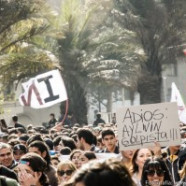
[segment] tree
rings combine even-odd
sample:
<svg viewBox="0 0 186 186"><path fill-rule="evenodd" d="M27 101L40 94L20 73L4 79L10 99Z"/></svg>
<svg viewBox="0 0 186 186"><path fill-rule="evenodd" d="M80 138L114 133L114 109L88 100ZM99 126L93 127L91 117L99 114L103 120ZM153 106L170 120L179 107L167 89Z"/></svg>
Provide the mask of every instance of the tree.
<svg viewBox="0 0 186 186"><path fill-rule="evenodd" d="M176 54L173 50L170 57L169 47L175 46L181 44L180 40L183 34L178 31L178 27L176 25L175 8L178 1L167 1L145 0L140 1L136 0L131 0L130 2L134 7L133 11L136 15L140 16L140 20L138 24L133 26L137 33L147 57L145 64L143 67L143 72L138 84L138 91L140 92L141 100L141 104L148 103L156 103L161 102L161 93L162 71L162 65L171 62L176 61ZM172 6L167 7L172 3ZM167 4L165 8L165 3Z"/></svg>
<svg viewBox="0 0 186 186"><path fill-rule="evenodd" d="M48 30L49 26L49 20L46 13L44 19L44 11L42 10L47 8L44 3L40 0L30 1L20 0L6 1L6 0L1 2L1 6L0 25L1 23L0 32L0 41L1 39L0 48L0 56L1 62L0 66L1 74L0 79L4 89L7 90L15 81L19 81L25 78L30 77L37 74L53 68L57 66L57 61L53 54L41 47L41 41L39 46L38 44L40 40L44 41L44 37L41 35ZM41 4L43 9L40 9Z"/></svg>

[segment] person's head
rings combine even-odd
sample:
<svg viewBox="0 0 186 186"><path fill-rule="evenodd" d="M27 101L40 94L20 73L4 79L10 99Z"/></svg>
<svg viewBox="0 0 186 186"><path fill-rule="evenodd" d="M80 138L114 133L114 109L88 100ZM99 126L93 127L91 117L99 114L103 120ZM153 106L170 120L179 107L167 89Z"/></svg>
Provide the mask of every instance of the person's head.
<svg viewBox="0 0 186 186"><path fill-rule="evenodd" d="M63 185L66 186L70 183L74 186L104 186L102 185L111 186L122 186L126 185L129 186L133 186L135 185L126 167L122 165L122 163L116 160L110 159L102 162L96 161L94 161L90 162L86 165L82 167L79 171L77 171L67 185Z"/></svg>
<svg viewBox="0 0 186 186"><path fill-rule="evenodd" d="M169 146L170 153L172 154L176 154L176 153L180 148L182 146L178 145L176 146Z"/></svg>
<svg viewBox="0 0 186 186"><path fill-rule="evenodd" d="M108 151L113 151L115 149L117 141L115 135L114 131L110 129L107 129L103 130L101 134L102 138L102 141Z"/></svg>
<svg viewBox="0 0 186 186"><path fill-rule="evenodd" d="M55 114L53 113L51 113L50 116L51 119L54 119L55 118Z"/></svg>
<svg viewBox="0 0 186 186"><path fill-rule="evenodd" d="M1 127L6 128L7 128L7 124L5 120L6 119L1 119L0 121Z"/></svg>
<svg viewBox="0 0 186 186"><path fill-rule="evenodd" d="M159 158L150 158L152 159L147 159L143 167L142 175L141 180L141 182L142 186L159 186L163 185L164 186L173 185L173 183L168 169L164 161Z"/></svg>
<svg viewBox="0 0 186 186"><path fill-rule="evenodd" d="M23 135L21 134L26 134L26 132L24 128L20 127L16 128L17 130L18 137L19 136Z"/></svg>
<svg viewBox="0 0 186 186"><path fill-rule="evenodd" d="M0 164L5 166L6 167L10 167L12 165L14 158L13 159L13 154L11 146L9 144L3 143L1 141L0 146Z"/></svg>
<svg viewBox="0 0 186 186"><path fill-rule="evenodd" d="M97 158L94 152L90 151L83 151L83 152L80 156L80 160L81 166L84 164L88 163L90 160L94 160L97 159Z"/></svg>
<svg viewBox="0 0 186 186"><path fill-rule="evenodd" d="M71 150L72 152L75 148L76 150L76 145L74 140L72 138L65 136L64 135L61 139L60 143L58 144L60 145L59 149L60 151L62 147L69 147Z"/></svg>
<svg viewBox="0 0 186 186"><path fill-rule="evenodd" d="M58 136L54 138L53 141L53 147L55 151L59 151L61 147L59 144L60 144L62 136Z"/></svg>
<svg viewBox="0 0 186 186"><path fill-rule="evenodd" d="M53 141L49 138L45 138L44 141L48 147L50 149L48 150L53 150Z"/></svg>
<svg viewBox="0 0 186 186"><path fill-rule="evenodd" d="M41 135L42 134L36 134L30 137L29 138L27 141L27 146L29 146L32 142L37 141L42 141L43 142L44 141Z"/></svg>
<svg viewBox="0 0 186 186"><path fill-rule="evenodd" d="M101 114L99 113L95 116L99 119L101 118Z"/></svg>
<svg viewBox="0 0 186 186"><path fill-rule="evenodd" d="M123 158L124 159L128 161L128 160L131 161L134 153L134 150L123 150L122 149L121 154Z"/></svg>
<svg viewBox="0 0 186 186"><path fill-rule="evenodd" d="M80 168L81 164L80 161L80 157L83 152L84 151L82 151L78 149L73 151L72 151L70 155L70 160L75 164L76 168Z"/></svg>
<svg viewBox="0 0 186 186"><path fill-rule="evenodd" d="M92 145L94 140L94 136L93 133L88 129L82 128L77 131L78 140L78 144L77 142L78 148L79 148L83 150L85 149L85 144Z"/></svg>
<svg viewBox="0 0 186 186"><path fill-rule="evenodd" d="M13 117L12 115L12 120L14 123L18 122L18 116L14 115Z"/></svg>
<svg viewBox="0 0 186 186"><path fill-rule="evenodd" d="M47 146L44 142L40 141L35 141L33 142L28 146L28 150L29 152L33 152L39 155L43 158L44 158L47 163L48 167L51 162L51 159L48 147Z"/></svg>
<svg viewBox="0 0 186 186"><path fill-rule="evenodd" d="M68 147L63 147L62 149L61 147L60 154L63 155L70 155L71 153L71 149Z"/></svg>
<svg viewBox="0 0 186 186"><path fill-rule="evenodd" d="M14 146L13 149L13 155L15 160L18 161L19 161L22 156L27 153L27 149L25 145L21 144L18 144Z"/></svg>
<svg viewBox="0 0 186 186"><path fill-rule="evenodd" d="M24 145L28 144L27 143L28 138L29 140L29 136L26 134L24 134L20 136L19 139L20 143Z"/></svg>
<svg viewBox="0 0 186 186"><path fill-rule="evenodd" d="M76 168L76 167L73 162L69 161L63 161L59 163L57 167L57 175L59 183L59 184L65 182L63 181L68 181L72 176L74 172L75 174Z"/></svg>
<svg viewBox="0 0 186 186"><path fill-rule="evenodd" d="M153 151L152 151L147 148L140 148L142 149L137 149L134 153L132 160L132 172L135 173L139 172L139 170L142 170L145 162L148 158L150 158L154 155Z"/></svg>
<svg viewBox="0 0 186 186"><path fill-rule="evenodd" d="M48 181L47 177L44 172L46 170L47 166L47 164L45 160L40 156L34 153L28 153L21 157L21 158L18 165L15 170L17 171L18 175L19 182L22 186L23 185L29 180L25 180L25 178L23 177L27 177L30 176L35 178L36 179L35 183L30 183L30 185L38 185L38 183L41 185L45 185L49 182ZM28 174L28 176L24 176L26 174Z"/></svg>
<svg viewBox="0 0 186 186"><path fill-rule="evenodd" d="M57 167L60 162L60 161L57 155L53 155L52 157L51 155L51 162L53 166L57 169Z"/></svg>

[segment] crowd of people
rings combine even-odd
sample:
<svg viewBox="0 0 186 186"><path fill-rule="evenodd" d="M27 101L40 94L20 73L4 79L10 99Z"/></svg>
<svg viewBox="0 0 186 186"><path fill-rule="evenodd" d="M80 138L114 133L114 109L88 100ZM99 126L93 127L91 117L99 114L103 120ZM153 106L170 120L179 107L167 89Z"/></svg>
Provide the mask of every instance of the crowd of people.
<svg viewBox="0 0 186 186"><path fill-rule="evenodd" d="M185 131L183 126L181 132L183 143L177 146L173 146L161 147L159 143L155 142L153 147L128 150L120 150L118 140L117 123L105 123L100 114L97 117L96 121L91 125L86 125L82 126L76 123L72 126L66 125L61 125L55 118L54 114L50 114L51 118L47 127L42 126L36 127L31 124L26 126L18 122L18 116L12 116L13 127L7 126L5 119L0 119L0 127L1 131L0 136L0 185L25 186L112 186L174 186L182 186L186 185L186 148L184 143Z"/></svg>

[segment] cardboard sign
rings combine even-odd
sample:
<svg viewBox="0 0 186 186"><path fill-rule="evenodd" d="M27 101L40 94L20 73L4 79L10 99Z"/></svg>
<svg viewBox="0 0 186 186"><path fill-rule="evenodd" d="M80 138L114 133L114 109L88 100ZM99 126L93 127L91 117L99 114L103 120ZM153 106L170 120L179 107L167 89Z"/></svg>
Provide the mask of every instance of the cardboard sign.
<svg viewBox="0 0 186 186"><path fill-rule="evenodd" d="M153 146L155 141L160 143L161 146L180 145L181 141L179 123L177 108L177 103L159 103L161 104L156 104L136 106L132 107L118 109L116 113L116 118L118 129L118 135L120 150L125 150L142 148L146 147Z"/></svg>

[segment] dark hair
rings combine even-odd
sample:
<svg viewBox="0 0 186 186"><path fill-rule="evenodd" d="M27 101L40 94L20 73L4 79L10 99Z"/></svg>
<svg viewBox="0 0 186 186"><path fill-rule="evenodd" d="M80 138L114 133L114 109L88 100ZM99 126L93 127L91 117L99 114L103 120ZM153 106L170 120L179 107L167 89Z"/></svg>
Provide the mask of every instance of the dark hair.
<svg viewBox="0 0 186 186"><path fill-rule="evenodd" d="M44 141L41 135L42 134L38 134L31 136L27 141L27 145L29 146L32 142L37 141L42 141L43 142Z"/></svg>
<svg viewBox="0 0 186 186"><path fill-rule="evenodd" d="M53 113L51 113L50 116L55 117L55 114Z"/></svg>
<svg viewBox="0 0 186 186"><path fill-rule="evenodd" d="M150 186L150 182L149 184L147 176L147 171L150 169L156 170L160 169L164 171L164 175L163 186L167 186L174 185L169 171L167 167L165 162L161 159L156 157L155 158L149 159L147 159L144 165L142 173L141 182L142 186Z"/></svg>
<svg viewBox="0 0 186 186"><path fill-rule="evenodd" d="M23 155L20 160L20 164L21 162L22 161L29 162L28 166L31 167L34 172L41 172L42 174L39 180L41 185L46 185L44 186L48 185L48 179L44 172L46 170L47 166L47 164L45 160L40 156L35 153L28 153L24 155Z"/></svg>
<svg viewBox="0 0 186 186"><path fill-rule="evenodd" d="M62 142L65 147L68 147L72 150L76 149L76 145L73 139L69 137L65 136L64 135L61 139Z"/></svg>
<svg viewBox="0 0 186 186"><path fill-rule="evenodd" d="M1 119L0 122L1 126L0 127L1 127L1 131L4 132L8 132L7 127L7 125L5 119Z"/></svg>
<svg viewBox="0 0 186 186"><path fill-rule="evenodd" d="M70 181L66 184L63 186L66 186L70 184L70 182L73 186L77 184L75 183L81 182L86 186L104 186L102 185L111 186L125 186L125 185L129 186L133 186L135 185L131 177L127 168L119 161L112 159L107 160L102 162L96 161L88 162L85 166L81 167L79 171L77 171Z"/></svg>
<svg viewBox="0 0 186 186"><path fill-rule="evenodd" d="M16 116L12 116L12 120L15 122L19 121L18 120L18 116L14 115Z"/></svg>
<svg viewBox="0 0 186 186"><path fill-rule="evenodd" d="M50 149L48 150L53 150L53 142L50 138L46 138L45 140L44 138L44 141L48 147Z"/></svg>
<svg viewBox="0 0 186 186"><path fill-rule="evenodd" d="M71 151L72 150L68 147L64 147L60 150L60 154L63 155L70 155Z"/></svg>
<svg viewBox="0 0 186 186"><path fill-rule="evenodd" d="M102 140L105 136L110 135L111 135L115 137L115 134L113 130L109 129L105 129L101 132Z"/></svg>
<svg viewBox="0 0 186 186"><path fill-rule="evenodd" d="M139 171L138 164L137 166L136 161L139 151L142 149L137 149L134 153L132 159L132 173L135 173ZM154 153L153 151L149 149L149 150L151 153L153 157Z"/></svg>
<svg viewBox="0 0 186 186"><path fill-rule="evenodd" d="M44 158L47 163L47 167L49 168L49 166L51 163L51 159L48 147L44 142L40 141L35 141L31 143L28 147L29 150L30 147L34 147L38 148L38 149L41 153L46 152L46 156Z"/></svg>
<svg viewBox="0 0 186 186"><path fill-rule="evenodd" d="M26 134L22 134L19 138L19 140L21 140L27 142L27 141L29 138L30 137Z"/></svg>
<svg viewBox="0 0 186 186"><path fill-rule="evenodd" d="M77 134L77 135L79 139L83 138L87 144L88 143L90 145L92 145L94 140L94 135L93 134L89 129L81 128L82 129L78 129Z"/></svg>
<svg viewBox="0 0 186 186"><path fill-rule="evenodd" d="M58 146L61 140L62 136L58 136L53 139L53 144L54 146Z"/></svg>
<svg viewBox="0 0 186 186"><path fill-rule="evenodd" d="M74 154L79 153L81 153L82 155L83 151L79 149L76 149L72 151L70 155L70 160L72 160L74 155Z"/></svg>
<svg viewBox="0 0 186 186"><path fill-rule="evenodd" d="M97 159L97 158L94 152L90 151L84 151L82 155L84 155L88 160Z"/></svg>
<svg viewBox="0 0 186 186"><path fill-rule="evenodd" d="M25 134L26 132L24 128L22 127L18 127L16 128L18 132L23 133Z"/></svg>

